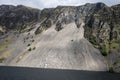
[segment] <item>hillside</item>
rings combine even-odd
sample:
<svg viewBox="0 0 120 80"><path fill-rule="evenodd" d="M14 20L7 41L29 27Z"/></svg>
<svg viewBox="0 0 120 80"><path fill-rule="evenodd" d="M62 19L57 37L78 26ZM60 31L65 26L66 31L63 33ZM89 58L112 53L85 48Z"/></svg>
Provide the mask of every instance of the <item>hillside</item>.
<svg viewBox="0 0 120 80"><path fill-rule="evenodd" d="M74 7L76 6L59 6L55 8L48 8L41 10L36 9L28 7L21 5L16 6L8 5L1 5L0 8L0 59L1 65L20 66L36 67L45 68L71 69L87 70L100 71L104 71L108 70L118 72L120 71L119 67L120 63L120 30L119 32L120 24L120 5L115 5L110 7L102 3L96 3L92 4L88 3L87 4L80 6Z"/></svg>

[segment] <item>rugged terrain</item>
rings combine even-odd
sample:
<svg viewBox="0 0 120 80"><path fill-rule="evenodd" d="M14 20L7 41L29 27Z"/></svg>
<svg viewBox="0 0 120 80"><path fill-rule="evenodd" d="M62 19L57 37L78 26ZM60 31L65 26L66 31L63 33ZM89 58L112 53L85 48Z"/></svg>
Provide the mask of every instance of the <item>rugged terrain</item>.
<svg viewBox="0 0 120 80"><path fill-rule="evenodd" d="M0 59L1 65L20 66L38 67L43 68L49 68L70 69L89 70L100 71L104 71L108 70L111 71L120 72L120 17L120 5L115 5L110 7L102 3L97 3L91 4L87 3L87 4L80 6L74 7L76 6L59 6L55 8L48 8L41 10L36 9L28 7L21 5L16 6L8 5L1 5L0 8Z"/></svg>

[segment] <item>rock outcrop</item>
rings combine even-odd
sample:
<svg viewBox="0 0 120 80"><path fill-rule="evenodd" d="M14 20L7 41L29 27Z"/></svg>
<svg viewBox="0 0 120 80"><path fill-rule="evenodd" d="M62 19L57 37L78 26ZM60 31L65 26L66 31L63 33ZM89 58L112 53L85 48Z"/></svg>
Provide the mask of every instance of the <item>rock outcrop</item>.
<svg viewBox="0 0 120 80"><path fill-rule="evenodd" d="M1 26L5 29L18 29L16 30L24 29L27 25L27 23L34 22L38 20L38 15L40 11L40 10L28 7L21 5L16 6L8 5L1 5L0 8L0 26Z"/></svg>

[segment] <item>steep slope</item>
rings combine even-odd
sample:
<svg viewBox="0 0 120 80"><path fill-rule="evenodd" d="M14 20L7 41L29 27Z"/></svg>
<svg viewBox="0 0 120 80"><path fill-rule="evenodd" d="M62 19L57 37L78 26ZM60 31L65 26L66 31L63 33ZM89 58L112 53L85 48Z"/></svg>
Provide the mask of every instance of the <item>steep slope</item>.
<svg viewBox="0 0 120 80"><path fill-rule="evenodd" d="M32 67L52 68L67 69L74 69L91 70L96 70L94 71L101 70L106 70L106 66L104 62L102 61L106 61L104 59L98 50L93 47L86 39L85 40L83 36L84 34L83 24L84 25L83 23L79 29L78 29L75 23L72 23L64 26L67 26L62 30L60 32L56 32L54 24L51 28L48 29L39 36L39 39L38 37L34 38L36 41L38 43L33 45L36 46L36 49L32 51L31 51L26 55L25 55L23 59L22 59L18 62L16 64L16 61L18 61L18 58L17 58L11 62L11 65L25 66Z"/></svg>
<svg viewBox="0 0 120 80"><path fill-rule="evenodd" d="M104 7L99 11L95 13L90 17L87 17L86 19L85 36L93 45L101 51L102 55L104 55L108 60L108 64L111 68L111 70L116 70L114 71L119 72L120 68L119 69L120 64L119 66L120 60L120 22L119 24L120 20L120 5L115 5L111 7L106 6Z"/></svg>
<svg viewBox="0 0 120 80"><path fill-rule="evenodd" d="M1 25L0 29L1 33L0 42L0 61L4 64L2 65L21 66L37 67L48 68L71 69L93 70L98 71L104 71L109 69L114 71L119 72L119 64L120 62L118 61L120 56L119 53L120 46L119 45L120 41L119 40L119 19L120 21L119 12L119 5L114 5L116 6L109 7L102 3L97 3L91 4L87 3L87 4L80 6L76 7L72 6L59 6L55 8L49 8L41 10L33 9L23 6L11 6L4 8L0 8L1 14L4 13L0 18L0 25ZM12 13L15 13L16 15L15 18L11 18L11 16L6 16ZM18 12L25 12L18 15L16 13ZM17 17L16 16L20 16L16 20L12 20L16 18ZM27 18L24 19L24 14ZM15 24L11 26L11 23ZM7 10L8 8L8 12L7 14Z"/></svg>

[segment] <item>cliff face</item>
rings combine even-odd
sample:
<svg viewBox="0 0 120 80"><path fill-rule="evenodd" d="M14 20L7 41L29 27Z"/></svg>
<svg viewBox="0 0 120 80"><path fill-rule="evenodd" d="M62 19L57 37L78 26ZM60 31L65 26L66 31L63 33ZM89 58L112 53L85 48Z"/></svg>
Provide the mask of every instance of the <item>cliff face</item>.
<svg viewBox="0 0 120 80"><path fill-rule="evenodd" d="M87 4L80 6L77 7L73 6L59 6L55 8L49 8L41 10L42 11L35 9L31 8L20 5L21 6L10 6L4 5L0 6L0 29L1 33L5 39L6 39L5 35L8 34L4 32L8 32L11 37L14 37L15 43L12 44L12 46L10 45L7 50L13 48L19 40L20 45L24 45L22 47L20 46L16 47L13 51L13 52L12 56L7 59L6 58L6 63L12 65L19 65L36 66L46 68L44 67L51 68L62 68L73 69L94 70L107 70L106 66L107 64L110 69L111 70L116 71L116 72L120 70L119 67L120 61L119 63L120 55L120 14L120 5L117 5L109 7L102 3L91 4L87 3ZM34 47L35 51L30 52L28 51L31 51L31 47L26 52L26 45L27 45L30 37L34 38L33 39L33 44L28 45L28 47L31 46ZM24 40L24 44L22 44L21 38L25 39ZM5 50L1 49L1 53L4 53L6 49ZM23 33L13 33L18 31ZM17 38L15 38L14 34L16 34ZM4 42L4 38L1 42L1 43ZM95 48L99 49L99 51L98 52ZM25 55L25 58L23 58L23 55ZM89 43L91 41L92 45ZM16 50L17 52L19 54L16 54ZM103 56L105 56L105 60ZM31 63L27 62L31 61ZM14 32L12 30L12 34L11 31L12 29ZM58 64L56 63L61 62ZM42 56L41 58L39 57ZM14 58L13 60L11 59Z"/></svg>
<svg viewBox="0 0 120 80"><path fill-rule="evenodd" d="M117 65L119 65L120 53L120 30L119 32L120 28L120 14L119 16L120 12L120 6L118 5L114 5L116 6L108 7L106 6L104 7L99 11L95 13L90 17L89 16L86 20L86 27L85 29L86 33L85 35L92 44L101 51L102 54L108 58L109 66L113 68L117 71L120 71L116 68L120 67Z"/></svg>

